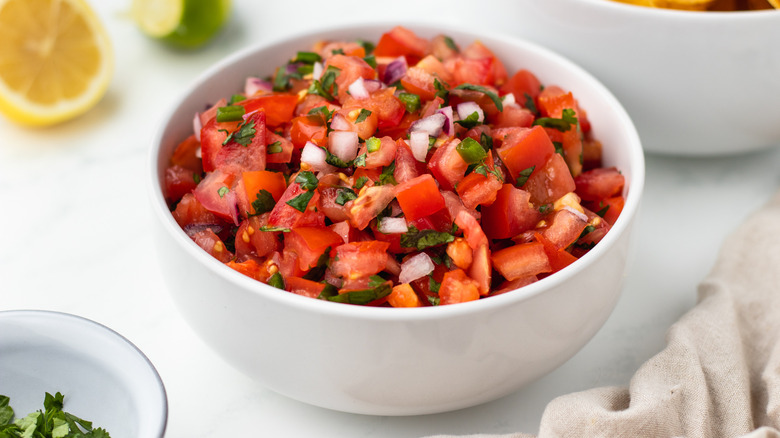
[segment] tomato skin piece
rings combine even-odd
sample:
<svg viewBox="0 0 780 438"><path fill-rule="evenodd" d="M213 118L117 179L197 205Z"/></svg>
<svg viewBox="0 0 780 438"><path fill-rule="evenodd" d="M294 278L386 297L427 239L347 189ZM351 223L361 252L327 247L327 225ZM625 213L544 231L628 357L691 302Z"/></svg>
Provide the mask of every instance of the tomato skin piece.
<svg viewBox="0 0 780 438"><path fill-rule="evenodd" d="M503 185L498 192L494 203L482 207L481 225L487 236L491 239L504 239L513 237L525 231L533 228L541 218L541 214L531 205L530 194L526 191L507 183Z"/></svg>
<svg viewBox="0 0 780 438"><path fill-rule="evenodd" d="M386 252L389 247L389 243L375 240L367 241L346 243L336 247L333 253L333 260L330 266L330 271L334 276L351 280L376 274L385 269L387 256Z"/></svg>
<svg viewBox="0 0 780 438"><path fill-rule="evenodd" d="M465 302L478 300L480 295L477 283L472 279L461 269L457 269L445 273L439 289L440 305L446 305Z"/></svg>
<svg viewBox="0 0 780 438"><path fill-rule="evenodd" d="M498 136L504 135L501 146L497 151L500 158L509 171L514 181L520 174L530 168L534 168L532 175L540 170L555 152L555 148L546 131L540 126L535 126L531 128L521 128L506 130L493 130L494 134Z"/></svg>
<svg viewBox="0 0 780 438"><path fill-rule="evenodd" d="M608 168L600 168L594 169L584 172L576 177L574 181L576 186L576 193L580 196L583 201L601 201L621 194L625 184L625 177L614 167Z"/></svg>
<svg viewBox="0 0 780 438"><path fill-rule="evenodd" d="M222 222L215 215L204 207L195 197L191 192L184 195L177 205L172 214L177 223L184 229L188 228L194 225L214 225Z"/></svg>
<svg viewBox="0 0 780 438"><path fill-rule="evenodd" d="M566 248L560 248L555 244L549 240L541 233L535 232L534 235L536 240L543 245L545 253L547 256L553 273L557 272L576 261L577 257L566 251Z"/></svg>
<svg viewBox="0 0 780 438"><path fill-rule="evenodd" d="M293 114L298 102L298 96L290 94L280 94L274 93L250 98L239 102L236 104L244 107L247 115L254 111L262 110L265 114L267 126L274 128L288 122L293 118Z"/></svg>
<svg viewBox="0 0 780 438"><path fill-rule="evenodd" d="M561 209L546 217L544 221L549 224L538 232L557 249L564 249L578 240L579 237L587 225L587 221L571 211L565 209Z"/></svg>
<svg viewBox="0 0 780 438"><path fill-rule="evenodd" d="M319 259L326 251L326 250L342 243L342 238L336 232L324 227L296 227L285 235L285 248L296 253L298 261L299 267L302 271L307 271L316 266Z"/></svg>
<svg viewBox="0 0 780 438"><path fill-rule="evenodd" d="M471 59L480 59L489 58L491 62L492 68L491 74L488 77L489 85L499 86L506 82L508 75L506 69L501 60L496 57L493 52L478 40L473 42L462 51L464 57Z"/></svg>
<svg viewBox="0 0 780 438"><path fill-rule="evenodd" d="M506 279L510 281L523 277L544 273L548 273L552 271L552 267L547 256L542 243L538 242L529 242L515 245L492 253L491 258L494 268Z"/></svg>
<svg viewBox="0 0 780 438"><path fill-rule="evenodd" d="M433 178L430 174L425 174L400 184L396 187L395 192L396 198L408 221L413 221L420 218L428 216L446 207L445 202Z"/></svg>
<svg viewBox="0 0 780 438"><path fill-rule="evenodd" d="M167 200L173 202L178 201L186 194L192 192L197 185L193 177L201 175L199 173L195 173L191 170L178 165L174 165L166 169L164 179L164 193Z"/></svg>
<svg viewBox="0 0 780 438"><path fill-rule="evenodd" d="M541 169L537 168L528 179L523 188L531 194L531 202L538 206L551 203L568 193L574 191L576 187L568 167L561 154L554 153Z"/></svg>
<svg viewBox="0 0 780 438"><path fill-rule="evenodd" d="M229 173L225 173L220 170L215 170L207 175L198 185L193 192L194 196L203 207L217 216L233 223L239 226L238 215L238 201L236 193L233 187L235 176Z"/></svg>
<svg viewBox="0 0 780 438"><path fill-rule="evenodd" d="M210 172L216 169L216 157L223 145L222 144L228 136L227 132L231 132L235 130L239 124L238 122L227 122L219 123L212 117L201 129L201 145L202 165L204 172Z"/></svg>
<svg viewBox="0 0 780 438"><path fill-rule="evenodd" d="M286 291L311 298L318 298L326 286L325 284L306 279L296 276L289 276L284 278Z"/></svg>
<svg viewBox="0 0 780 438"><path fill-rule="evenodd" d="M448 60L444 62L445 67L449 72L453 79L450 85L455 86L465 83L476 85L491 86L495 84L494 59L489 57L477 58L468 58L460 56Z"/></svg>
<svg viewBox="0 0 780 438"><path fill-rule="evenodd" d="M374 50L375 57L392 57L405 56L409 65L415 64L427 54L430 52L430 43L426 39L418 37L413 31L401 26L396 26L388 32L384 33L380 38Z"/></svg>
<svg viewBox="0 0 780 438"><path fill-rule="evenodd" d="M401 79L401 84L405 90L410 93L417 94L424 101L430 101L436 97L435 76L421 68L415 66L408 68L406 73Z"/></svg>

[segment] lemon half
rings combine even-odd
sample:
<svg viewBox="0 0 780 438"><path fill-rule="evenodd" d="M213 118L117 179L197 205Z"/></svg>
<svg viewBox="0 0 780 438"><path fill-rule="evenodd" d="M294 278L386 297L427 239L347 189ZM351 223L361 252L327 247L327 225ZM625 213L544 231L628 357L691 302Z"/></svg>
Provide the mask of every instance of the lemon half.
<svg viewBox="0 0 780 438"><path fill-rule="evenodd" d="M132 14L133 18L143 32L153 38L158 39L179 47L192 48L199 46L206 42L220 30L229 17L231 6L231 0L133 0L132 7Z"/></svg>
<svg viewBox="0 0 780 438"><path fill-rule="evenodd" d="M109 38L102 24L89 6L82 0L0 0L0 111L13 120L27 125L51 125L77 116L94 106L107 90L113 70L113 56Z"/></svg>

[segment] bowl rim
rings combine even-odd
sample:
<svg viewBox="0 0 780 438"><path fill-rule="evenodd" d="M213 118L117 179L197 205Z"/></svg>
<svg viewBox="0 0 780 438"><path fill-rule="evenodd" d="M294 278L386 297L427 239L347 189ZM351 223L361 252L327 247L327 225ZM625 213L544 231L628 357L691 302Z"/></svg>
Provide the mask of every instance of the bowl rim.
<svg viewBox="0 0 780 438"><path fill-rule="evenodd" d="M645 15L649 17L662 20L666 20L703 22L707 23L712 22L732 21L736 20L740 21L760 19L767 19L767 20L780 18L780 10L776 9L754 10L716 11L696 11L650 7L625 3L619 1L607 0L576 0L576 2L591 5L595 8L603 8L617 13ZM554 0L544 0L547 1L556 1Z"/></svg>
<svg viewBox="0 0 780 438"><path fill-rule="evenodd" d="M526 39L493 32L481 32L459 29L451 26L415 21L389 23L380 20L367 23L313 28L249 45L226 56L199 74L174 101L162 118L153 136L148 156L146 181L154 214L177 245L196 259L202 267L250 294L258 294L277 303L314 313L330 314L341 317L389 321L412 321L455 318L506 307L510 304L527 300L557 286L591 265L604 253L610 249L629 228L638 212L645 181L645 164L643 148L637 130L623 106L609 90L591 74L564 56ZM376 33L378 29L389 29L399 24L415 31L449 33L459 39L481 40L489 47L496 43L514 46L541 56L569 70L605 99L614 110L629 139L628 156L632 177L626 181L627 192L625 205L619 218L603 239L585 255L559 272L512 292L474 301L445 306L429 306L417 308L391 308L348 305L305 297L281 291L244 275L219 262L194 243L174 220L162 193L162 181L157 167L165 133L180 104L215 74L249 56L271 50L277 45L300 41L322 39L332 34L369 32Z"/></svg>
<svg viewBox="0 0 780 438"><path fill-rule="evenodd" d="M67 324L73 326L78 326L79 330L102 332L108 335L109 342L123 345L127 351L141 359L151 373L153 385L161 403L160 420L153 425L157 438L163 437L167 428L169 410L167 392L160 375L155 366L142 350L124 336L108 326L88 318L74 314L60 311L36 309L15 309L11 310L0 310L0 321L9 320L15 320L24 324L35 318L45 318L47 322L60 320L60 324Z"/></svg>

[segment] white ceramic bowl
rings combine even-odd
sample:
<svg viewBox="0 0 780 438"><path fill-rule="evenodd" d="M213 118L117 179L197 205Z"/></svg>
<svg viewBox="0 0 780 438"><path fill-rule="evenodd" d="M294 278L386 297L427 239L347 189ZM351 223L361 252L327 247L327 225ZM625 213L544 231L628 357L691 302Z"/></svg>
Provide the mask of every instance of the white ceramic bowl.
<svg viewBox="0 0 780 438"><path fill-rule="evenodd" d="M87 319L65 313L29 310L0 311L0 394L8 396L17 418L42 409L45 392L64 394L64 410L107 430L113 438L163 438L167 421L167 399L163 383L154 367L144 354L125 338L109 328Z"/></svg>
<svg viewBox="0 0 780 438"><path fill-rule="evenodd" d="M544 45L572 59L602 81L619 99L635 122L645 149L651 152L685 155L719 155L745 152L780 145L780 52L774 42L780 40L780 11L698 12L647 8L605 0L518 0L509 4L507 13L497 19L496 27Z"/></svg>
<svg viewBox="0 0 780 438"><path fill-rule="evenodd" d="M598 331L612 310L620 294L631 225L636 214L644 183L644 163L640 142L629 117L608 90L579 67L545 49L520 40L425 26L409 26L421 36L430 37L443 32L464 46L478 38L495 52L511 72L524 66L534 71L544 83L557 84L572 90L588 113L595 136L604 143L606 164L619 166L627 178L627 197L624 211L612 230L595 249L561 272L515 292L473 302L447 306L406 309L353 306L306 298L271 288L227 268L194 244L173 220L161 193L162 178L174 146L191 131L192 114L211 101L240 89L248 73L268 74L294 54L321 39L369 39L375 41L393 25L375 24L312 33L275 43L268 43L236 53L204 73L174 107L154 140L150 158L150 187L157 227L160 265L178 309L196 332L226 361L275 391L307 403L347 412L383 415L408 415L441 412L471 406L504 396L561 365L574 354Z"/></svg>

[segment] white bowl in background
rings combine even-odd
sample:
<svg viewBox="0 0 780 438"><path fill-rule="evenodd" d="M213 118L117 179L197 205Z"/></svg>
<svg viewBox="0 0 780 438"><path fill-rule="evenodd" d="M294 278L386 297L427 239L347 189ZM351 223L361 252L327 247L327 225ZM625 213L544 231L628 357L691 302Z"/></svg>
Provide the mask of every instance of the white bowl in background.
<svg viewBox="0 0 780 438"><path fill-rule="evenodd" d="M114 438L163 438L167 421L167 398L163 384L155 368L142 352L125 338L109 328L88 319L65 313L35 310L0 311L0 394L8 396L18 419L38 410L43 410L44 393L61 393L65 396L63 410L93 423L93 427L102 427Z"/></svg>
<svg viewBox="0 0 780 438"><path fill-rule="evenodd" d="M528 67L546 84L556 84L573 91L592 122L594 136L603 142L605 166L618 166L626 177L627 196L623 212L608 235L590 252L562 271L517 291L476 301L448 306L406 309L354 306L307 298L275 289L228 268L198 247L174 221L161 191L163 176L175 145L192 132L192 115L207 103L240 90L248 74L269 74L300 50L308 50L316 40L361 39L376 41L391 24L378 23L320 31L252 47L230 56L201 75L168 114L151 145L149 185L157 232L159 263L176 306L194 331L230 364L276 392L307 403L341 411L379 415L417 415L454 410L497 399L546 374L573 356L602 327L620 295L631 228L640 202L644 181L644 161L640 141L630 118L610 92L585 71L549 50L518 39L422 25L407 26L427 39L444 32L463 46L478 38L502 60L510 72Z"/></svg>
<svg viewBox="0 0 780 438"><path fill-rule="evenodd" d="M775 43L780 40L780 11L698 12L649 8L603 0L519 0L507 5L507 13L497 18L496 27L510 33L542 44L578 63L605 84L623 104L637 127L645 150L652 152L693 156L720 155L746 152L780 145L780 51Z"/></svg>

